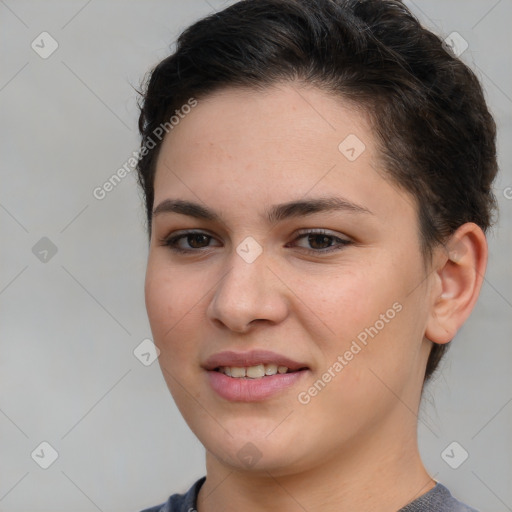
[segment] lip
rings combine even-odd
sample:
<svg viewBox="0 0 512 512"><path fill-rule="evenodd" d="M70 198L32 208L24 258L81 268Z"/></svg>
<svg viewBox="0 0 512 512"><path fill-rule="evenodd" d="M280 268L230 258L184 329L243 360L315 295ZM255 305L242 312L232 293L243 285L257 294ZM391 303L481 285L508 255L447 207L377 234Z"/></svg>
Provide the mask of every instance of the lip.
<svg viewBox="0 0 512 512"><path fill-rule="evenodd" d="M309 369L306 364L298 362L275 352L264 350L254 350L246 352L225 351L210 356L203 365L211 388L221 397L229 401L248 402L256 402L265 400L295 385L309 373ZM285 366L292 372L257 378L236 378L230 377L215 369L224 366L246 367L270 363Z"/></svg>
<svg viewBox="0 0 512 512"><path fill-rule="evenodd" d="M232 378L218 371L212 370L206 372L210 386L218 395L226 400L234 402L259 402L270 398L276 394L296 384L308 374L309 370L306 369L289 373L272 375L254 379L250 378Z"/></svg>
<svg viewBox="0 0 512 512"><path fill-rule="evenodd" d="M222 366L239 367L248 367L260 364L276 364L279 366L285 366L293 371L305 368L308 368L307 364L295 361L283 355L267 350L253 350L245 352L225 351L214 354L207 359L203 365L203 368L210 371Z"/></svg>

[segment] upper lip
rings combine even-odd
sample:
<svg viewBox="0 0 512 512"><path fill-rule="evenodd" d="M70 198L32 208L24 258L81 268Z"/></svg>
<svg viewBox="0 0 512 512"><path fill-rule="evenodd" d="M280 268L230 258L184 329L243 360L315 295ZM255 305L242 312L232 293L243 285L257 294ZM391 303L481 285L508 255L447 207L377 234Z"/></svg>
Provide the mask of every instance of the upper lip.
<svg viewBox="0 0 512 512"><path fill-rule="evenodd" d="M298 370L302 368L307 368L307 365L293 360L285 356L271 351L263 350L255 350L244 352L225 351L214 354L207 359L203 365L206 370L213 370L219 367L248 367L260 364L276 364L279 366L285 366L291 370Z"/></svg>

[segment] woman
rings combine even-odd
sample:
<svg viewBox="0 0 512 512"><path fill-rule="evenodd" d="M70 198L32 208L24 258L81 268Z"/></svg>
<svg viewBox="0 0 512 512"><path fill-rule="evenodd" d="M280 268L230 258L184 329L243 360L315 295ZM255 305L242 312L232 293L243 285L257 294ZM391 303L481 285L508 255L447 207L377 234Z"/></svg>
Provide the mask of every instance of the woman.
<svg viewBox="0 0 512 512"><path fill-rule="evenodd" d="M496 173L495 126L475 75L398 0L251 0L237 3L192 25L179 37L176 51L152 70L144 91L139 123L142 139L138 170L147 211L149 247L145 294L147 309L163 375L183 417L206 449L206 474L183 495L176 494L150 511L284 510L289 511L473 511L428 474L419 456L416 431L422 390L478 298L487 262L486 231L490 225L495 204L491 186Z"/></svg>

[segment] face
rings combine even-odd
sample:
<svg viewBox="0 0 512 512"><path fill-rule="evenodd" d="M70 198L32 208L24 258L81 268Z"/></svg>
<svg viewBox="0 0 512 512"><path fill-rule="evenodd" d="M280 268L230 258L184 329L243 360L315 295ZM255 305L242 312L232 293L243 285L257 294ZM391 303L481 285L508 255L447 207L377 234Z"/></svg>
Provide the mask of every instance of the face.
<svg viewBox="0 0 512 512"><path fill-rule="evenodd" d="M348 457L358 447L368 447L378 439L380 446L391 446L415 426L414 411L419 400L429 345L424 337L428 311L428 285L420 249L417 215L413 198L386 179L372 133L363 113L325 92L295 84L281 84L263 91L225 89L204 99L165 137L156 166L154 212L145 288L147 310L163 376L186 422L211 454L228 466L284 474L310 468L336 456Z"/></svg>

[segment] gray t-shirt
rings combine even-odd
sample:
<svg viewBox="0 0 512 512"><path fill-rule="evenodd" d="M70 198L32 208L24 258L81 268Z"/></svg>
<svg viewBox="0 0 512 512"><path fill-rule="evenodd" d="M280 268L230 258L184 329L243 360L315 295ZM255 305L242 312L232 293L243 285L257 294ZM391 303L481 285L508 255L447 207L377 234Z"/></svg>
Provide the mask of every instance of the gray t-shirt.
<svg viewBox="0 0 512 512"><path fill-rule="evenodd" d="M448 489L438 482L434 488L396 512L477 512L476 510L465 505L454 498ZM203 477L197 480L185 494L174 494L164 503L160 505L146 509L140 512L196 512L197 508L197 497L200 488L207 477Z"/></svg>

